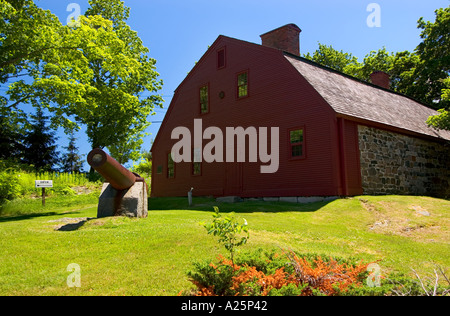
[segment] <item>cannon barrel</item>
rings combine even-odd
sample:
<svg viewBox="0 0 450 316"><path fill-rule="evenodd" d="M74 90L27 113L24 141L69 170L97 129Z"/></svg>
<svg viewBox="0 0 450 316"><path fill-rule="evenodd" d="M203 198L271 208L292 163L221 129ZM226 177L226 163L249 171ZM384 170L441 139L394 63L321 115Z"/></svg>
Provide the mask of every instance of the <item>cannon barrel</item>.
<svg viewBox="0 0 450 316"><path fill-rule="evenodd" d="M136 175L124 167L113 158L102 150L97 148L91 151L88 155L87 160L90 166L92 167L100 174L105 178L105 180L111 184L111 186L117 190L125 190L131 188L135 183L137 179Z"/></svg>

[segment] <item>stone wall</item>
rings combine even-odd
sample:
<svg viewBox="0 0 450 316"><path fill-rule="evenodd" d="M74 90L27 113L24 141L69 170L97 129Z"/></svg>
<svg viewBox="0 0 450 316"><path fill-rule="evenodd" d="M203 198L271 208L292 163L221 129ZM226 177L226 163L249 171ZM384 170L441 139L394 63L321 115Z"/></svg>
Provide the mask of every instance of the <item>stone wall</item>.
<svg viewBox="0 0 450 316"><path fill-rule="evenodd" d="M359 125L358 129L359 137L360 159L363 193L372 195L387 194L424 195L443 197L450 197L450 143L444 144L425 140L365 126Z"/></svg>

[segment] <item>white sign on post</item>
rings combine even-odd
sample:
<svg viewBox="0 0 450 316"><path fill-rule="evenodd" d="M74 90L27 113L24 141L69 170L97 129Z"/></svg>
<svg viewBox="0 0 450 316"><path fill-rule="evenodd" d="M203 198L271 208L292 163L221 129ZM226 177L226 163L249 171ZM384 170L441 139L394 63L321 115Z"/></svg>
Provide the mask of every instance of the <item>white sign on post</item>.
<svg viewBox="0 0 450 316"><path fill-rule="evenodd" d="M53 181L51 180L35 180L35 187L38 188L42 188L42 205L45 206L45 189L48 188L53 188Z"/></svg>
<svg viewBox="0 0 450 316"><path fill-rule="evenodd" d="M53 188L53 181L51 180L35 180L35 187L38 188Z"/></svg>

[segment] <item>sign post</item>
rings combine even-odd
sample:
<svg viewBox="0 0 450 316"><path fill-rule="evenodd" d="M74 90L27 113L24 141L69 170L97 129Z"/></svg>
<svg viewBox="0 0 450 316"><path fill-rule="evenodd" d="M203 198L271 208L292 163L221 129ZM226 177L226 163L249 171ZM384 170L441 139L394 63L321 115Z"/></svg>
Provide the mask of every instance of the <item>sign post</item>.
<svg viewBox="0 0 450 316"><path fill-rule="evenodd" d="M45 189L48 188L53 188L53 181L51 180L35 180L35 187L38 188L42 188L42 206L45 206Z"/></svg>

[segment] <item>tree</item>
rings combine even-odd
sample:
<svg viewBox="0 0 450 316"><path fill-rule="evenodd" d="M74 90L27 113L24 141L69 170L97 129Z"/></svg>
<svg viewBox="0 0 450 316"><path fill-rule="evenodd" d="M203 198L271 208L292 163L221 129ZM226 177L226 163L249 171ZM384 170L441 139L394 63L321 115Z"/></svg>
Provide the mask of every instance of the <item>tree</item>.
<svg viewBox="0 0 450 316"><path fill-rule="evenodd" d="M389 74L391 83L390 89L397 92L409 95L411 95L410 88L415 84L416 76L416 69L420 61L419 55L406 51L394 53L394 52L389 53L384 47L376 51L372 51L366 55L360 68L356 72L359 79L367 81L369 80L371 74L376 71L383 71Z"/></svg>
<svg viewBox="0 0 450 316"><path fill-rule="evenodd" d="M58 18L47 11L38 8L31 0L11 1L13 0L0 0L0 10L1 14L0 25L0 84L4 84L8 80L32 74L34 69L29 65L33 62L37 62L52 54L58 47L54 41L60 25Z"/></svg>
<svg viewBox="0 0 450 316"><path fill-rule="evenodd" d="M23 153L23 163L34 166L37 171L54 171L57 163L59 162L58 152L56 151L57 145L55 144L56 140L54 131L49 130L47 123L49 117L44 114L42 108L38 107L35 115L32 115L32 122L29 131L25 134L23 142L25 149Z"/></svg>
<svg viewBox="0 0 450 316"><path fill-rule="evenodd" d="M102 148L127 142L129 135L143 135L145 129L148 125L147 118L155 105L160 105L162 101L161 96L156 95L162 84L155 69L155 60L147 57L148 49L144 47L136 32L131 31L124 21L128 17L129 11L120 1L91 1L92 7L85 16L81 16L78 23L72 26L63 26L56 17L49 12L39 8L30 0L0 0L0 11L2 15L0 23L0 84L8 86L7 96L1 99L2 113L8 110L14 110L23 114L20 104L29 103L36 107L47 108L51 115L52 126L63 126L67 133L86 124L88 138L93 148ZM154 95L144 98L140 96L146 91ZM97 14L102 14L112 20L108 20ZM23 80L29 76L32 80Z"/></svg>
<svg viewBox="0 0 450 316"><path fill-rule="evenodd" d="M230 252L230 258L234 266L234 255L237 247L241 246L247 243L249 236L248 225L247 221L243 219L244 223L239 225L239 221L235 218L234 213L232 213L224 217L221 215L218 207L214 206L213 222L209 223L200 223L206 229L208 233L213 235L219 237L218 242L223 244L226 249Z"/></svg>
<svg viewBox="0 0 450 316"><path fill-rule="evenodd" d="M137 131L130 130L129 133L124 135L125 139L121 141L107 147L112 157L114 157L119 163L123 165L130 161L137 161L142 157L142 153L139 151L143 143L143 136L148 134L141 131Z"/></svg>
<svg viewBox="0 0 450 316"><path fill-rule="evenodd" d="M134 163L131 170L134 172L138 173L140 175L145 178L149 178L151 177L152 167L152 153L149 151L143 151L142 154L141 160L136 162L138 163Z"/></svg>
<svg viewBox="0 0 450 316"><path fill-rule="evenodd" d="M439 109L450 109L450 100L442 99L443 94L442 90L446 89L446 80L450 74L450 7L442 8L435 11L436 18L434 22L425 22L423 17L418 20L418 28L422 30L420 35L422 42L416 47L416 52L420 57L420 63L416 69L417 81L414 88L411 92L412 96Z"/></svg>
<svg viewBox="0 0 450 316"><path fill-rule="evenodd" d="M391 83L391 89L398 92L406 95L413 96L411 89L415 84L417 76L417 72L416 71L417 67L420 62L420 57L416 53L407 51L402 52L392 53L393 57L391 63L391 65L388 71L390 75Z"/></svg>
<svg viewBox="0 0 450 316"><path fill-rule="evenodd" d="M22 126L27 122L27 116L19 106L24 103L27 103L34 95L34 91L25 86L19 93L17 93L22 87L20 83L24 77L30 76L35 72L35 68L31 65L49 56L55 44L53 40L56 34L59 22L57 18L48 11L43 10L34 5L33 1L27 0L18 1L4 0L0 0L0 87L7 86L12 88L4 95L0 96L0 109L3 122L8 122L13 125Z"/></svg>
<svg viewBox="0 0 450 316"><path fill-rule="evenodd" d="M391 89L398 92L408 94L410 87L414 84L416 68L419 62L419 57L415 54L407 51L395 53L389 53L385 47L376 51L372 51L366 55L362 63L358 62L357 58L349 53L335 50L332 46L327 46L319 43L319 49L315 51L312 56L308 53L305 58L357 78L364 81L369 81L372 73L376 71L383 71L389 74L391 79Z"/></svg>
<svg viewBox="0 0 450 316"><path fill-rule="evenodd" d="M434 128L441 129L450 130L450 111L444 108L437 111L441 114L435 116L431 116L428 120L427 123L431 126L436 127ZM450 78L445 78L443 82L445 86L442 92L441 100L444 102L450 102Z"/></svg>
<svg viewBox="0 0 450 316"><path fill-rule="evenodd" d="M347 74L356 76L355 70L360 68L361 64L359 63L357 58L351 54L340 51L335 50L332 46L328 46L320 43L318 43L319 47L313 54L312 57L308 52L304 57L315 62L328 67Z"/></svg>
<svg viewBox="0 0 450 316"><path fill-rule="evenodd" d="M0 159L10 159L18 161L20 160L23 150L22 137L23 133L23 129L22 125L17 118L14 111L4 112L2 107L0 114Z"/></svg>
<svg viewBox="0 0 450 316"><path fill-rule="evenodd" d="M372 51L366 55L361 64L352 54L336 50L331 47L319 43L319 48L312 56L308 53L305 57L316 62L368 82L370 74L375 71L386 71L391 77L391 89L409 96L421 102L437 109L442 109L440 117L445 119L445 115L450 108L450 101L446 97L446 81L450 73L450 16L450 7L435 10L436 17L435 22L425 22L423 18L418 19L418 28L422 30L420 36L422 41L416 48L414 52L405 51L401 52L388 52L385 47L376 51ZM446 125L439 119L433 119L428 122L436 127Z"/></svg>
<svg viewBox="0 0 450 316"><path fill-rule="evenodd" d="M359 63L351 54L337 51L330 46L319 44L319 49L314 52L313 57L308 53L305 57L321 64L363 80L367 81L371 73L375 71L386 71L390 76L392 90L405 94L439 110L439 115L432 116L427 120L427 124L436 128L450 130L450 11L450 7L435 10L436 18L434 22L425 22L423 18L418 19L418 28L422 30L420 36L422 40L413 53L407 51L394 53L388 53L384 47L365 56L363 63Z"/></svg>
<svg viewBox="0 0 450 316"><path fill-rule="evenodd" d="M66 151L61 160L61 168L62 172L75 173L79 173L83 172L83 163L80 156L78 152L78 148L76 147L76 143L77 137L76 139L73 131L69 137L69 143L67 147L63 147Z"/></svg>
<svg viewBox="0 0 450 316"><path fill-rule="evenodd" d="M107 147L112 155L121 163L125 163L131 159L138 160L145 129L150 125L147 117L152 113L154 106L162 106L162 97L154 94L161 88L162 82L157 80L158 74L155 67L156 61L148 56L149 49L145 47L135 31L130 28L126 23L131 10L121 1L90 0L91 7L86 11L86 16L100 15L104 18L113 21L112 26L118 37L124 44L124 49L120 52L129 58L132 66L127 74L112 76L103 64L93 60L89 66L94 73L95 85L100 93L94 95L91 101L95 106L87 123L88 129L88 136L92 141L93 148L100 147ZM146 97L142 97L143 92L149 92L153 94Z"/></svg>

